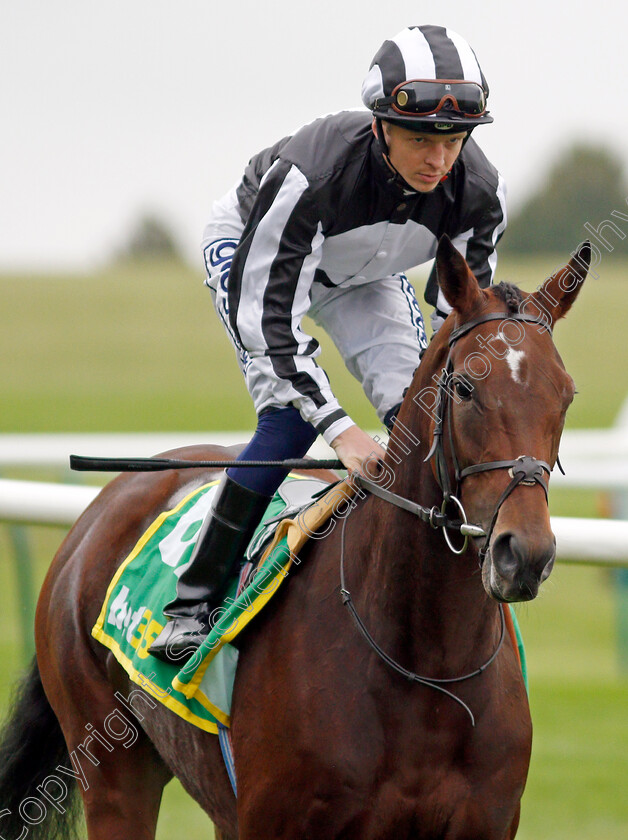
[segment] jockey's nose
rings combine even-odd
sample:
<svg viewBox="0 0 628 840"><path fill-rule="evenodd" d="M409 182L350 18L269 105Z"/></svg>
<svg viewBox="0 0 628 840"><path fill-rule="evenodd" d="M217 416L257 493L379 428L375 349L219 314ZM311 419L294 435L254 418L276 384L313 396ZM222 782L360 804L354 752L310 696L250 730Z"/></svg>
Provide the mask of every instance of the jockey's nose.
<svg viewBox="0 0 628 840"><path fill-rule="evenodd" d="M445 157L445 147L443 142L438 142L430 144L425 160L427 163L435 168L440 168L444 165Z"/></svg>

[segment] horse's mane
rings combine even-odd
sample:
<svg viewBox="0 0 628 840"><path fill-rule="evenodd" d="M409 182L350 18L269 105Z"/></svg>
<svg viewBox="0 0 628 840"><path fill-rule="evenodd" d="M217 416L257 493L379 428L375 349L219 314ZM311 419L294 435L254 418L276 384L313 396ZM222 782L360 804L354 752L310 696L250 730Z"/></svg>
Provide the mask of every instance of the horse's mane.
<svg viewBox="0 0 628 840"><path fill-rule="evenodd" d="M513 284L506 282L502 282L490 288L498 298L504 302L509 312L514 313L518 311L523 299L523 291Z"/></svg>

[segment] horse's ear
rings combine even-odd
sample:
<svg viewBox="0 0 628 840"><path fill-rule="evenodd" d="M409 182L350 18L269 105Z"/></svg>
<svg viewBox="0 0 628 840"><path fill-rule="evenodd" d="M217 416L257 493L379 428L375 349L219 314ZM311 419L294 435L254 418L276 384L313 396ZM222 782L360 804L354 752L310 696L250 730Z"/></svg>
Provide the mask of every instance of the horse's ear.
<svg viewBox="0 0 628 840"><path fill-rule="evenodd" d="M552 324L566 315L576 298L588 273L591 257L591 246L588 240L581 244L567 265L548 278L540 289L532 295L541 308L550 315Z"/></svg>
<svg viewBox="0 0 628 840"><path fill-rule="evenodd" d="M462 314L468 314L476 307L481 295L479 286L475 277L469 268L464 258L452 243L449 237L445 234L440 238L436 256L436 264L438 283L447 301L454 309Z"/></svg>

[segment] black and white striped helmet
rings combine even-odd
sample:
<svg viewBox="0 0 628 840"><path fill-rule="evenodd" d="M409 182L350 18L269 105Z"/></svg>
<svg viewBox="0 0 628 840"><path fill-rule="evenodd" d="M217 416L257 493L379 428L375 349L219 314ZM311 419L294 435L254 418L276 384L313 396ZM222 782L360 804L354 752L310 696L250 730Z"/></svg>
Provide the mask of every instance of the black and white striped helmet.
<svg viewBox="0 0 628 840"><path fill-rule="evenodd" d="M491 123L493 119L486 110L486 101L489 92L488 85L473 50L461 36L446 27L426 25L405 28L391 40L386 40L375 56L362 87L362 101L378 118L417 130L451 132L471 129L480 124Z"/></svg>

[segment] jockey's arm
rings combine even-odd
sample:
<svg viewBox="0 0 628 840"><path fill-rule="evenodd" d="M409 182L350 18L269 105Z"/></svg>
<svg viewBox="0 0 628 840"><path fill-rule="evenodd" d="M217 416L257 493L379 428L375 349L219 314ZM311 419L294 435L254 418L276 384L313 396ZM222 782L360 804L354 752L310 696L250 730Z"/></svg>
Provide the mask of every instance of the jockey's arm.
<svg viewBox="0 0 628 840"><path fill-rule="evenodd" d="M302 322L311 305L310 292L319 262L324 238L320 210L307 179L294 164L279 160L265 179L244 229L229 272L228 293L228 316L232 334L248 355L245 374L248 388L254 399L257 412L268 406L294 406L328 443L354 424L333 394L328 377L315 361L321 350L317 341L305 331Z"/></svg>

